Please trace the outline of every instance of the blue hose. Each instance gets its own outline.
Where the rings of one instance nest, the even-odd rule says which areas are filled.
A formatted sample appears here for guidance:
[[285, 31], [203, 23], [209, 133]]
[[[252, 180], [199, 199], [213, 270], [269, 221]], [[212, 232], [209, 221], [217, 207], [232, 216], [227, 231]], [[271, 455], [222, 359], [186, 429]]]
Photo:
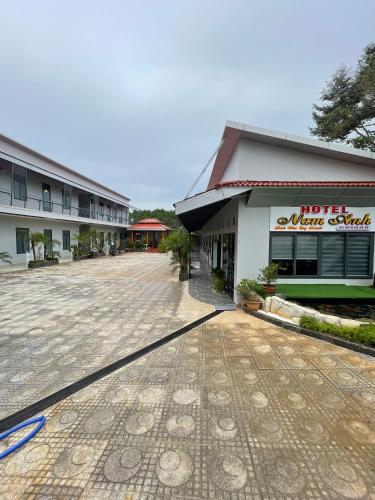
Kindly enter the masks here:
[[26, 443], [31, 439], [41, 430], [45, 423], [46, 419], [44, 416], [39, 416], [23, 422], [0, 434], [0, 441], [11, 435], [17, 431], [28, 426], [38, 423], [38, 425], [26, 436], [15, 444], [7, 448], [7, 449], [0, 453], [0, 460], [4, 458], [19, 448]]

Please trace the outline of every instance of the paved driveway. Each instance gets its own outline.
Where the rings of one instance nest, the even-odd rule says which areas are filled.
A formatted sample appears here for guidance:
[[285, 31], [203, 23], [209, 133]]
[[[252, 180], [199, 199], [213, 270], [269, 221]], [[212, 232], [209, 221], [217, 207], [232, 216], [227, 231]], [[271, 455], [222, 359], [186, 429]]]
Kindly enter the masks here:
[[178, 328], [185, 322], [177, 314], [183, 287], [171, 269], [167, 255], [135, 253], [119, 256], [70, 263], [50, 268], [0, 275], [0, 419], [97, 370]]
[[241, 312], [227, 312], [128, 366], [68, 398], [46, 412], [47, 426], [22, 449], [0, 463], [0, 496], [5, 499], [26, 498], [68, 498], [150, 500], [211, 498], [216, 500], [279, 499], [375, 499], [374, 459], [375, 455], [374, 411], [375, 407], [375, 364], [373, 360], [338, 347], [275, 327]]

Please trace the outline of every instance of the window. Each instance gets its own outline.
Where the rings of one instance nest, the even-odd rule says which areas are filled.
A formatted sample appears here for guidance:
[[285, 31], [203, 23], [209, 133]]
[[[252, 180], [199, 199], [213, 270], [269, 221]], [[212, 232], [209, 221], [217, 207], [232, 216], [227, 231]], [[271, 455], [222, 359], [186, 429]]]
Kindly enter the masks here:
[[16, 244], [17, 254], [24, 254], [29, 251], [29, 229], [27, 228], [16, 228]]
[[328, 278], [353, 277], [370, 277], [372, 272], [371, 260], [373, 245], [373, 233], [360, 233], [356, 234], [344, 233], [328, 233], [292, 234], [271, 233], [271, 261], [279, 264], [279, 276], [303, 276]]
[[328, 277], [332, 276], [343, 277], [345, 269], [344, 265], [345, 259], [345, 234], [328, 233], [323, 235], [322, 241], [321, 260], [321, 270], [322, 276]]
[[27, 201], [27, 189], [26, 172], [26, 168], [15, 164], [13, 164], [13, 176], [12, 174], [13, 182], [13, 194], [15, 199], [20, 200]]
[[346, 262], [346, 274], [348, 277], [355, 276], [369, 276], [371, 273], [370, 259], [372, 254], [372, 242], [370, 234], [348, 234], [347, 237]]
[[62, 232], [63, 246], [63, 250], [70, 250], [70, 230], [63, 230]]
[[296, 234], [296, 275], [305, 276], [313, 276], [317, 275], [318, 269], [318, 234]]
[[63, 188], [62, 193], [62, 201], [63, 209], [70, 210], [71, 208], [71, 192], [69, 189], [65, 188]]
[[47, 256], [51, 255], [52, 251], [53, 251], [52, 236], [52, 230], [50, 229], [44, 229], [44, 235], [46, 239], [45, 249], [45, 253]]
[[281, 276], [294, 274], [294, 235], [277, 235], [273, 234], [271, 238], [271, 260], [279, 265], [279, 275]]

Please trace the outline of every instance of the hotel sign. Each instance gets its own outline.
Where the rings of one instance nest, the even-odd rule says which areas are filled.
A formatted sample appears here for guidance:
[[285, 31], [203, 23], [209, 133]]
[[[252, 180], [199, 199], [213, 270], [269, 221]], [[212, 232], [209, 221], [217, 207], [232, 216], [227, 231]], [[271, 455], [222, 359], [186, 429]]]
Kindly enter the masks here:
[[295, 232], [320, 231], [375, 231], [375, 219], [374, 208], [363, 207], [355, 208], [342, 205], [303, 205], [299, 207], [271, 207], [270, 220], [270, 231], [291, 231]]

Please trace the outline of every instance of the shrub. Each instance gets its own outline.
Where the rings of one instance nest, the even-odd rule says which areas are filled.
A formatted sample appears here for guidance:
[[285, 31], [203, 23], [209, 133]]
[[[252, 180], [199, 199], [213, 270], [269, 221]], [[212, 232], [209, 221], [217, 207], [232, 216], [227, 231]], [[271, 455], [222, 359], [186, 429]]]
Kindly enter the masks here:
[[302, 316], [300, 320], [300, 326], [312, 330], [333, 335], [344, 338], [347, 340], [375, 347], [375, 324], [371, 323], [367, 324], [362, 324], [356, 327], [345, 326], [341, 326], [321, 321], [309, 316]]
[[258, 295], [264, 298], [265, 294], [263, 288], [254, 280], [246, 279], [242, 279], [239, 283], [236, 288], [240, 295], [243, 300], [247, 301], [252, 300], [256, 300]]
[[225, 283], [224, 278], [216, 276], [214, 276], [213, 281], [213, 286], [215, 291], [219, 293], [220, 293], [224, 292], [225, 288]]
[[271, 264], [260, 269], [260, 273], [258, 277], [258, 280], [263, 283], [267, 286], [271, 286], [277, 282], [278, 274], [278, 270], [279, 266], [275, 263], [271, 263]]

